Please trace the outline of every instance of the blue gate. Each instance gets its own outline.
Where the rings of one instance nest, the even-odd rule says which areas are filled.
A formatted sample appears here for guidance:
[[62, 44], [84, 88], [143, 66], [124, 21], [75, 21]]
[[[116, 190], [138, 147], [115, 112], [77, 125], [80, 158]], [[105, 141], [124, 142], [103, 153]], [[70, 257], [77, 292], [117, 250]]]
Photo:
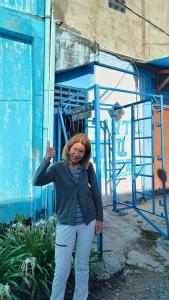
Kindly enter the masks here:
[[[127, 203], [117, 200], [116, 189], [116, 184], [115, 184], [122, 174], [122, 167], [118, 173], [117, 168], [119, 165], [115, 159], [113, 159], [113, 183], [114, 181], [113, 190], [113, 210], [118, 211], [132, 208], [141, 216], [156, 230], [167, 239], [169, 239], [169, 225], [167, 199], [165, 183], [166, 179], [164, 143], [164, 136], [163, 97], [155, 95], [150, 96], [146, 99], [129, 105], [123, 106], [124, 111], [126, 108], [130, 109], [131, 123], [131, 161], [129, 162], [131, 171], [132, 181], [132, 195], [131, 200]], [[154, 166], [155, 160], [159, 160], [161, 163], [160, 173], [161, 173], [162, 188], [157, 190], [154, 189], [155, 176], [154, 173]], [[161, 150], [157, 157], [154, 156], [154, 131], [155, 125], [160, 132], [161, 139], [158, 141], [161, 146]], [[112, 141], [114, 154], [115, 152], [115, 138], [116, 140], [115, 118], [118, 107], [114, 109], [114, 114], [112, 118]], [[137, 106], [142, 106], [143, 110], [142, 118], [137, 116]], [[160, 121], [155, 123], [154, 122], [154, 115], [155, 109], [160, 115]], [[141, 190], [138, 186], [138, 182], [140, 178], [143, 179], [144, 186]], [[138, 127], [144, 129], [138, 131]], [[141, 148], [137, 146], [141, 144]]]
[[[55, 104], [55, 130], [55, 138], [55, 145], [61, 149], [63, 137], [66, 142], [70, 133], [72, 128], [72, 134], [76, 133], [80, 130], [88, 133], [93, 145], [93, 160], [96, 165], [96, 171], [99, 184], [101, 189], [103, 189], [103, 177], [105, 182], [104, 195], [112, 198], [112, 210], [119, 211], [129, 209], [133, 209], [141, 216], [156, 230], [166, 238], [169, 239], [169, 225], [165, 181], [165, 165], [164, 142], [163, 96], [155, 95], [114, 88], [109, 88], [96, 85], [88, 89], [80, 89], [56, 85]], [[129, 111], [129, 121], [131, 125], [130, 136], [130, 144], [131, 152], [130, 157], [119, 160], [117, 158], [118, 151], [117, 147], [121, 143], [121, 156], [125, 156], [125, 151], [123, 143], [116, 139], [117, 126], [125, 113], [125, 109]], [[114, 91], [122, 93], [138, 95], [141, 99], [138, 101], [125, 105], [102, 103], [101, 98], [110, 91]], [[84, 120], [80, 127], [74, 124], [69, 120], [72, 118], [73, 108], [87, 103], [92, 103], [92, 116]], [[131, 194], [127, 201], [118, 198], [117, 189], [119, 182], [123, 182], [124, 187], [126, 176], [131, 176]], [[162, 186], [161, 190], [155, 191], [154, 186], [154, 160], [157, 159], [161, 161]], [[154, 126], [156, 126], [160, 132], [161, 139], [159, 142], [161, 145], [161, 152], [158, 157], [154, 157]], [[111, 124], [101, 116], [102, 111], [108, 111], [111, 120]], [[155, 109], [160, 115], [160, 122], [154, 124], [154, 113]], [[59, 149], [57, 159], [60, 159], [61, 150]], [[94, 132], [91, 138], [90, 133], [93, 129]], [[141, 115], [137, 114], [140, 109]], [[138, 183], [142, 181], [142, 186]], [[127, 167], [128, 173], [126, 172]]]

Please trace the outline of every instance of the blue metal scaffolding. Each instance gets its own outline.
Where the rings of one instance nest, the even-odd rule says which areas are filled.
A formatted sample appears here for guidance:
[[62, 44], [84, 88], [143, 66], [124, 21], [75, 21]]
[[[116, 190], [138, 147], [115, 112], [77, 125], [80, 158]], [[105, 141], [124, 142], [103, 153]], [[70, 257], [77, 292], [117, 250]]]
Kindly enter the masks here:
[[[96, 174], [101, 191], [103, 172], [105, 179], [105, 194], [112, 194], [112, 210], [117, 211], [128, 209], [133, 209], [141, 216], [156, 230], [167, 239], [169, 239], [169, 225], [167, 203], [165, 183], [165, 164], [164, 141], [163, 96], [139, 92], [95, 85], [87, 89], [80, 89], [58, 85], [56, 86], [55, 101], [55, 146], [58, 150], [57, 160], [59, 161], [62, 147], [62, 138], [66, 143], [69, 138], [67, 134], [70, 134], [70, 127], [74, 126], [73, 135], [80, 130], [87, 133], [90, 129], [94, 131], [94, 139], [92, 142], [94, 151], [93, 160], [96, 165]], [[119, 109], [130, 110], [131, 134], [131, 160], [117, 161], [116, 157], [117, 151], [116, 128], [118, 122], [116, 118]], [[127, 164], [130, 165], [132, 182], [131, 187], [132, 194], [130, 203], [117, 200], [117, 187], [118, 183], [125, 179], [123, 172]], [[102, 97], [111, 91], [112, 91], [140, 96], [141, 100], [125, 105], [116, 105], [109, 103], [102, 103]], [[71, 121], [67, 126], [65, 118], [70, 120], [74, 107], [79, 107], [89, 102], [92, 104], [92, 117], [81, 121], [81, 128], [78, 129], [79, 124], [75, 126]], [[159, 191], [155, 191], [154, 186], [154, 163], [155, 159], [161, 160], [162, 182], [162, 189]], [[157, 158], [154, 157], [154, 126], [159, 127], [161, 140], [159, 142], [161, 145], [161, 152]], [[101, 111], [105, 111], [111, 112], [111, 125], [101, 118]], [[154, 109], [160, 113], [160, 123], [154, 125]], [[143, 189], [139, 191], [138, 184], [139, 177], [143, 179], [144, 185]], [[161, 228], [155, 218], [163, 218], [164, 226]], [[101, 165], [101, 160], [102, 152], [104, 152], [104, 171]], [[143, 112], [141, 117], [138, 117], [137, 112], [140, 105]], [[138, 128], [143, 127], [144, 134], [138, 134]], [[99, 241], [99, 248], [102, 252], [102, 236]], [[144, 201], [144, 206], [140, 205], [140, 196]], [[146, 188], [145, 180], [149, 180], [148, 188]], [[147, 155], [147, 142], [150, 150]], [[161, 198], [157, 199], [157, 192]], [[153, 221], [150, 217], [153, 216]]]

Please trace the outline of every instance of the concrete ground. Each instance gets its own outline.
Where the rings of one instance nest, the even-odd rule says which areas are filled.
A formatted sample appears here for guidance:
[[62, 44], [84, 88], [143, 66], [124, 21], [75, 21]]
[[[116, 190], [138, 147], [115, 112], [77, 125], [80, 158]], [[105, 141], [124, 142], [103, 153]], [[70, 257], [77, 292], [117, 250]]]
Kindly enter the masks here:
[[[89, 299], [94, 300], [109, 300], [113, 299], [118, 300], [128, 300], [132, 299], [137, 300], [169, 300], [169, 241], [165, 239], [158, 233], [132, 209], [118, 213], [112, 211], [111, 205], [104, 208], [104, 227], [103, 238], [104, 250], [109, 250], [111, 251], [103, 254], [103, 262], [97, 262], [95, 267], [97, 275], [97, 279], [95, 282], [95, 286], [91, 285], [91, 294]], [[157, 217], [151, 216], [152, 219], [162, 227], [165, 225], [163, 219]], [[149, 203], [143, 203], [139, 205], [143, 209], [147, 210], [151, 208]]]

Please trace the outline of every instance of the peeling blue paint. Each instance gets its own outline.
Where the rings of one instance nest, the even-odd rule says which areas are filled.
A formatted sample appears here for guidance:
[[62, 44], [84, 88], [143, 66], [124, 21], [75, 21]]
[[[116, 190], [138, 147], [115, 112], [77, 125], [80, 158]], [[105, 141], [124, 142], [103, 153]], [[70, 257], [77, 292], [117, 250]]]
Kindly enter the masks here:
[[42, 153], [43, 145], [42, 134], [43, 128], [42, 121], [43, 117], [44, 71], [44, 52], [45, 36], [44, 32], [45, 22], [42, 18], [38, 18], [33, 14], [44, 15], [44, 1], [31, 0], [29, 1], [24, 0], [10, 1], [5, 0], [0, 3], [0, 69], [0, 167], [1, 171], [0, 176], [0, 222], [8, 222], [14, 219], [17, 213], [22, 214], [26, 217], [35, 216], [37, 210], [42, 208], [41, 203], [41, 189], [32, 187], [32, 177], [43, 155], [37, 155], [37, 149], [40, 149], [38, 153]]
[[10, 9], [19, 11], [25, 13], [37, 15], [42, 16], [44, 16], [44, 12], [45, 0], [9, 0], [1, 0], [0, 5], [1, 6], [5, 8], [9, 8]]
[[[2, 67], [0, 69], [0, 78], [2, 78], [0, 82], [0, 100], [19, 100], [30, 101], [32, 93], [32, 80], [31, 55], [32, 57], [31, 50], [31, 45], [15, 40], [15, 41], [8, 38], [0, 37], [0, 48], [1, 46], [0, 55], [0, 63]], [[9, 86], [9, 77], [11, 84]]]

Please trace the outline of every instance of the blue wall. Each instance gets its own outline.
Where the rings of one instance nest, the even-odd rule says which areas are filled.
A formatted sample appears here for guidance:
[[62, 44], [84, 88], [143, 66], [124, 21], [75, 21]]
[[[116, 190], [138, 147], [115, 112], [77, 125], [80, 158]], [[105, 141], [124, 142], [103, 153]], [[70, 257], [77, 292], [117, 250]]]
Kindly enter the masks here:
[[[42, 128], [43, 106], [43, 89], [44, 67], [44, 17], [43, 19], [45, 6], [44, 1], [30, 0], [11, 1], [3, 0], [0, 5], [0, 97], [0, 121], [1, 125], [0, 132], [0, 167], [1, 171], [0, 176], [0, 222], [8, 222], [14, 219], [17, 214], [22, 214], [26, 217], [35, 215], [36, 211], [41, 208], [40, 198], [41, 194], [41, 190], [32, 187], [32, 177], [39, 163], [40, 155], [42, 148]], [[33, 15], [41, 16], [38, 18]]]
[[8, 8], [14, 10], [15, 10], [18, 12], [24, 13], [41, 16], [44, 16], [45, 4], [44, 5], [45, 1], [43, 0], [1, 0], [0, 5], [1, 7]]

